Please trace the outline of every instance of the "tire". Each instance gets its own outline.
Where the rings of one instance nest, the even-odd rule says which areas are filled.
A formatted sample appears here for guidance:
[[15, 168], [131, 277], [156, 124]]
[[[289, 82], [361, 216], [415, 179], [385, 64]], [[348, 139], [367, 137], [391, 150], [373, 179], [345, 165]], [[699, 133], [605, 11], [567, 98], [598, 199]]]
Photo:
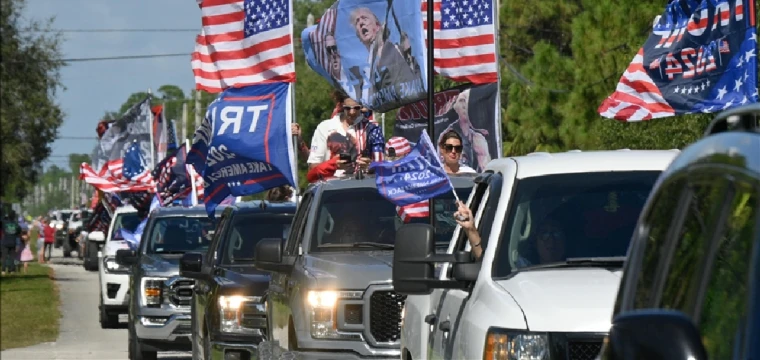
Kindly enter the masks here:
[[99, 314], [99, 318], [100, 324], [102, 329], [111, 329], [118, 328], [119, 326], [118, 314], [111, 314], [106, 311], [102, 298], [102, 294], [100, 294]]
[[153, 351], [143, 351], [139, 341], [134, 334], [132, 328], [128, 333], [128, 354], [130, 360], [157, 360], [157, 352]]
[[64, 241], [63, 246], [63, 256], [64, 258], [68, 258], [71, 257], [71, 253], [72, 251], [70, 243], [68, 241]]
[[298, 351], [298, 346], [297, 337], [293, 320], [292, 321], [292, 317], [289, 321], [288, 332], [288, 341], [287, 348], [288, 346], [288, 351]]
[[83, 263], [85, 270], [90, 271], [98, 271], [98, 266], [97, 262], [98, 260], [97, 256], [98, 248], [98, 244], [95, 242], [87, 241], [85, 247]]

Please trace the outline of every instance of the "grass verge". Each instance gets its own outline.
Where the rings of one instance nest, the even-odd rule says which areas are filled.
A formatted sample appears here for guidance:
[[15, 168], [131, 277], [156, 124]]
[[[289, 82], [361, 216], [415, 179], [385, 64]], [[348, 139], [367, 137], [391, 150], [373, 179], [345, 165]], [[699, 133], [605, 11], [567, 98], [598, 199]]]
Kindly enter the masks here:
[[34, 263], [30, 263], [27, 274], [16, 273], [3, 276], [0, 280], [0, 330], [0, 351], [12, 348], [24, 347], [44, 342], [51, 342], [56, 340], [59, 332], [60, 314], [60, 303], [58, 291], [52, 278], [53, 273], [51, 268]]

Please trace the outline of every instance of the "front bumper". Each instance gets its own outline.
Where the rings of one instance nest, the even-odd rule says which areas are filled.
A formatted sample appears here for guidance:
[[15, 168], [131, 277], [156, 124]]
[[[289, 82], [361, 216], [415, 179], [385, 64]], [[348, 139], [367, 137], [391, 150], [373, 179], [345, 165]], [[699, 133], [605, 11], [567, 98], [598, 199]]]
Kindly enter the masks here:
[[102, 270], [102, 264], [101, 266], [101, 283], [100, 283], [103, 300], [103, 304], [106, 306], [127, 306], [129, 302], [128, 292], [129, 288], [129, 273], [109, 273]]
[[258, 344], [250, 343], [211, 342], [211, 360], [227, 360], [231, 359], [242, 360], [255, 359], [258, 352]]
[[402, 357], [400, 355], [392, 356], [364, 356], [351, 352], [342, 352], [316, 351], [312, 352], [306, 351], [298, 351], [296, 358], [299, 360], [392, 360], [398, 360]]
[[[184, 342], [189, 340], [192, 334], [191, 325], [191, 318], [190, 314], [174, 314], [167, 318], [164, 316], [139, 316], [136, 320], [134, 326], [136, 334], [139, 339], [158, 340], [171, 342], [180, 341]], [[154, 320], [161, 318], [166, 318], [165, 322], [161, 323]]]

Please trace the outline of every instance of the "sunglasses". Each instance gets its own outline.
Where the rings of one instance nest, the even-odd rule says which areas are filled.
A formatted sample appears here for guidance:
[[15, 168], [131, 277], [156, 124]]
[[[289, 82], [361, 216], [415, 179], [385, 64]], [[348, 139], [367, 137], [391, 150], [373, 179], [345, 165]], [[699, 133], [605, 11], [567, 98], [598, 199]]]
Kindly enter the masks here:
[[361, 106], [354, 106], [352, 107], [348, 106], [344, 106], [343, 109], [345, 111], [349, 111], [353, 109], [354, 110], [359, 111], [361, 110]]
[[328, 46], [327, 45], [326, 50], [329, 55], [331, 55], [337, 54], [337, 46], [335, 45], [331, 45], [333, 46]]
[[453, 150], [457, 153], [461, 153], [463, 150], [463, 146], [461, 145], [444, 144], [442, 147], [446, 152], [450, 152]]

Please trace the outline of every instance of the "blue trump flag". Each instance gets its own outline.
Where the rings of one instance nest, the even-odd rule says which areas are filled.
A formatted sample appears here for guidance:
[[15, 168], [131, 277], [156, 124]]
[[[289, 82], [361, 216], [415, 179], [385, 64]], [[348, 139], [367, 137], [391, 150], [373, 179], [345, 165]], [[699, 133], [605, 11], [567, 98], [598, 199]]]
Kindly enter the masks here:
[[397, 0], [340, 0], [324, 12], [318, 24], [307, 28], [302, 33], [301, 38], [306, 60], [310, 67], [336, 87], [343, 90], [349, 97], [378, 112], [385, 112], [425, 98], [427, 91], [425, 40], [422, 30], [422, 15], [419, 1]]
[[295, 186], [295, 167], [290, 124], [292, 120], [291, 96], [292, 89], [290, 83], [272, 83], [225, 90], [209, 107], [204, 120], [195, 133], [192, 147], [188, 153], [187, 160], [204, 179], [204, 200], [208, 214], [212, 217], [217, 206], [228, 196], [244, 196], [259, 193], [275, 187], [286, 185]]
[[404, 206], [430, 199], [450, 191], [454, 190], [449, 178], [440, 161], [439, 156], [426, 132], [422, 132], [420, 140], [408, 155], [398, 160], [391, 162], [374, 162], [369, 166], [376, 172], [376, 183], [378, 191], [381, 195], [397, 206]]
[[134, 232], [132, 232], [122, 227], [120, 230], [122, 237], [127, 243], [131, 250], [136, 250], [139, 246], [142, 234], [143, 234], [145, 227], [147, 223], [148, 217], [146, 216], [140, 223], [137, 227]]
[[758, 101], [757, 80], [757, 35], [754, 0], [670, 0], [664, 12], [655, 19], [652, 32], [621, 78], [615, 92], [602, 103], [597, 111], [604, 117], [625, 121], [639, 121], [685, 114], [718, 112], [734, 107]]

